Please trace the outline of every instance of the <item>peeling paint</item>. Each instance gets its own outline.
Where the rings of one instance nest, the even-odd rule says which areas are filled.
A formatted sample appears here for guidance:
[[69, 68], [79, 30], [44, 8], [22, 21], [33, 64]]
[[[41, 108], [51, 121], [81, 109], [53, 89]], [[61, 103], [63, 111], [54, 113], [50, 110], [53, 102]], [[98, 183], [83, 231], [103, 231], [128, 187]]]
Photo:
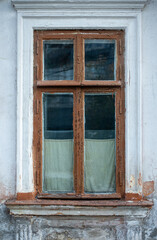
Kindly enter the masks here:
[[128, 193], [125, 195], [125, 199], [128, 201], [129, 200], [135, 201], [139, 201], [142, 200], [142, 195], [141, 195], [137, 193]]
[[15, 197], [9, 190], [10, 189], [8, 189], [2, 184], [0, 184], [0, 200], [4, 200], [11, 199]]
[[148, 196], [154, 192], [154, 181], [146, 181], [148, 182], [144, 182], [143, 185], [143, 196]]
[[23, 200], [27, 199], [30, 200], [34, 199], [35, 195], [35, 192], [28, 192], [26, 193], [17, 193], [17, 200]]
[[130, 186], [129, 184], [130, 188], [134, 188], [133, 187], [135, 184], [135, 179], [134, 175], [131, 175], [130, 180]]
[[[139, 218], [139, 215], [136, 219], [131, 213], [129, 216], [105, 217], [97, 217], [92, 218], [88, 216], [85, 217], [81, 216], [72, 218], [72, 217], [55, 216], [52, 218], [44, 216], [40, 217], [35, 216], [23, 217], [18, 217], [10, 216], [5, 206], [2, 204], [0, 207], [0, 221], [4, 223], [0, 225], [0, 239], [7, 240], [27, 240], [29, 239], [36, 240], [40, 239], [45, 240], [101, 240], [115, 240], [115, 239], [119, 240], [134, 239], [138, 240], [147, 239], [156, 239], [156, 225], [152, 223], [153, 217], [156, 223], [156, 212], [152, 216], [152, 211], [149, 218], [145, 221], [146, 218]], [[136, 209], [135, 212], [137, 214]]]
[[142, 186], [142, 174], [140, 172], [139, 175], [138, 182], [139, 186]]
[[128, 189], [129, 187], [129, 182], [126, 178], [126, 185]]

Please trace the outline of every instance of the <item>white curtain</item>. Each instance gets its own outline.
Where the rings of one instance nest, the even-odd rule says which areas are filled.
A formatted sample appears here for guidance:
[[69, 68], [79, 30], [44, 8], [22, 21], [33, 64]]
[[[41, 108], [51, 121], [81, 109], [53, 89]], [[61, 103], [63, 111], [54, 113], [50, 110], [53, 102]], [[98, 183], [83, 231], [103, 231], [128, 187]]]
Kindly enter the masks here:
[[44, 191], [63, 192], [72, 192], [73, 190], [73, 139], [67, 140], [61, 140], [45, 139], [44, 142], [44, 176], [43, 189]]
[[85, 142], [85, 163], [84, 167], [85, 181], [85, 192], [101, 193], [106, 192], [114, 192], [115, 190], [115, 140], [113, 139], [103, 139], [99, 140], [95, 139], [86, 139]]
[[[85, 192], [97, 193], [110, 192], [115, 191], [115, 139], [103, 139], [99, 140], [95, 139], [85, 139], [85, 161], [84, 165], [85, 183]], [[46, 192], [73, 192], [73, 140], [62, 140], [44, 139], [44, 173], [43, 190]]]

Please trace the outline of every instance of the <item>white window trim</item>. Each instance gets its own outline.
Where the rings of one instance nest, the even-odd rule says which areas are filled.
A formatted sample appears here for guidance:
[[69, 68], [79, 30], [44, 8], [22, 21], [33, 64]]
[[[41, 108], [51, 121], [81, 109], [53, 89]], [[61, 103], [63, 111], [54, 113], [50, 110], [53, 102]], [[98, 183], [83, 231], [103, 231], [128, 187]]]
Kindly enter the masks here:
[[34, 29], [125, 29], [125, 100], [126, 110], [125, 133], [125, 193], [135, 193], [142, 195], [142, 109], [142, 71], [141, 34], [141, 11], [148, 0], [103, 0], [99, 1], [95, 0], [56, 0], [58, 1], [50, 0], [13, 0], [13, 4], [17, 11], [17, 170], [16, 193], [28, 193], [34, 191], [32, 144], [33, 144], [33, 33]]

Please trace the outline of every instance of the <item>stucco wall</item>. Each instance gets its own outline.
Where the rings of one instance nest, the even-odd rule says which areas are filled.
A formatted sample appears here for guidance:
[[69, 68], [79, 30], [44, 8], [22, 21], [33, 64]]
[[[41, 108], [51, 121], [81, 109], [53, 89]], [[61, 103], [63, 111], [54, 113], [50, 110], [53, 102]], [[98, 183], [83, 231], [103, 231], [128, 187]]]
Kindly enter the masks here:
[[[143, 97], [143, 175], [144, 181], [152, 181], [157, 182], [157, 149], [156, 147], [157, 143], [157, 139], [156, 135], [157, 131], [156, 123], [157, 115], [157, 107], [156, 109], [157, 99], [156, 89], [157, 87], [157, 63], [156, 59], [157, 49], [157, 43], [156, 45], [157, 39], [157, 0], [152, 0], [146, 7], [143, 12], [143, 47], [142, 51], [143, 57]], [[154, 196], [157, 196], [157, 187], [155, 193], [154, 191]]]
[[157, 143], [156, 135], [157, 129], [156, 125], [157, 113], [157, 96], [156, 92], [157, 86], [157, 63], [156, 59], [157, 51], [157, 0], [151, 0], [142, 12], [142, 39], [143, 43], [142, 47], [143, 61], [142, 77], [143, 85], [143, 114], [142, 118], [143, 132], [143, 178], [144, 182], [149, 181], [154, 181], [155, 185], [155, 192], [147, 197], [154, 200], [154, 206], [150, 212], [150, 215], [144, 220], [132, 218], [111, 218], [81, 219], [78, 221], [77, 219], [49, 218], [22, 218], [22, 219], [11, 217], [4, 205], [4, 200], [14, 197], [15, 193], [16, 171], [16, 12], [13, 8], [10, 0], [0, 0], [0, 24], [1, 28], [0, 41], [0, 77], [1, 81], [0, 94], [1, 105], [0, 118], [0, 164], [0, 194], [1, 206], [0, 211], [1, 215], [0, 220], [0, 239], [6, 240], [13, 239], [90, 239], [157, 239], [157, 206], [156, 202], [157, 196]]
[[3, 200], [13, 196], [15, 193], [15, 174], [16, 160], [15, 156], [16, 144], [16, 13], [12, 6], [10, 0], [0, 0], [0, 27], [1, 31], [0, 36], [0, 78], [1, 82], [0, 93], [0, 100], [1, 104], [0, 111], [0, 153], [0, 164], [1, 162], [0, 171], [0, 199]]

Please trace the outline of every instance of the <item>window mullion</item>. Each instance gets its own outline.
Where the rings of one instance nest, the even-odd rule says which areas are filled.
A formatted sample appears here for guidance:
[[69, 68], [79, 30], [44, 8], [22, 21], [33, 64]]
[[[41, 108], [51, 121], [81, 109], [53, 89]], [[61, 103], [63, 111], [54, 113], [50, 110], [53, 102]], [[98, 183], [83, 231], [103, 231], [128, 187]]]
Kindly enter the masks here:
[[117, 132], [116, 130], [117, 138], [116, 136], [117, 142], [116, 146], [117, 164], [117, 175], [116, 188], [118, 193], [120, 193], [122, 197], [124, 197], [125, 187], [125, 161], [125, 150], [124, 152], [125, 146], [125, 132], [124, 134], [125, 128], [125, 94], [124, 87], [125, 83], [124, 76], [124, 34], [122, 33], [117, 41], [117, 58], [118, 60], [117, 65], [117, 69], [120, 71], [117, 71], [117, 77], [121, 82], [121, 86], [119, 89], [117, 99], [116, 108], [117, 112], [116, 116], [117, 120]]
[[83, 171], [84, 163], [84, 120], [84, 100], [83, 91], [80, 89], [82, 88], [76, 88], [75, 92], [74, 105], [74, 183], [76, 195], [81, 195], [84, 191], [84, 175]]
[[83, 67], [84, 63], [83, 58], [83, 39], [81, 35], [82, 34], [77, 34], [77, 42], [75, 47], [77, 48], [75, 52], [76, 54], [75, 61], [76, 69], [75, 67], [76, 71], [76, 81], [80, 83], [83, 82], [84, 79], [82, 78], [84, 77], [83, 74]]
[[[74, 183], [76, 195], [80, 195], [83, 194], [84, 190], [84, 175], [83, 171], [84, 163], [84, 95], [81, 87], [76, 87], [75, 91], [74, 108], [74, 142]], [[78, 33], [77, 36], [76, 40], [75, 53], [75, 80], [80, 84], [83, 80], [83, 63], [84, 65], [83, 56], [83, 40], [81, 34]]]

